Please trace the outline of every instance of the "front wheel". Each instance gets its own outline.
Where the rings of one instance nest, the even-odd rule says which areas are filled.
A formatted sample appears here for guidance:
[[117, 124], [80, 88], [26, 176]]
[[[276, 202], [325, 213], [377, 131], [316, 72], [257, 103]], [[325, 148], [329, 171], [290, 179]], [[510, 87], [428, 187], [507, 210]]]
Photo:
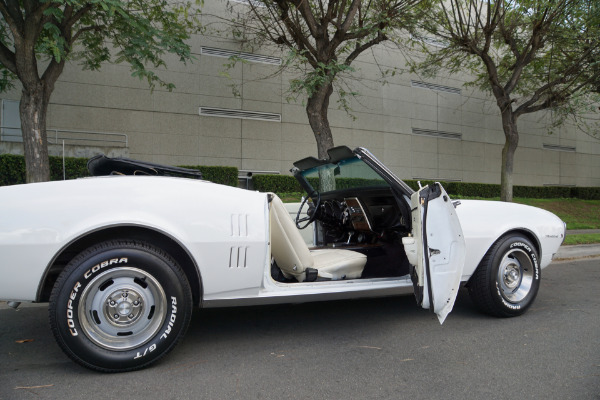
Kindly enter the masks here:
[[471, 279], [469, 285], [469, 293], [476, 306], [486, 313], [497, 317], [509, 317], [521, 315], [531, 306], [539, 289], [541, 274], [537, 253], [531, 241], [519, 234], [503, 236], [492, 246], [481, 262]]
[[191, 291], [184, 273], [175, 261], [161, 250], [147, 243], [138, 241], [108, 241], [89, 248], [74, 258], [60, 275], [54, 287], [50, 298], [49, 317], [52, 330], [59, 345], [68, 356], [85, 367], [106, 372], [115, 372], [139, 369], [156, 361], [169, 352], [183, 336], [191, 318], [192, 300]]

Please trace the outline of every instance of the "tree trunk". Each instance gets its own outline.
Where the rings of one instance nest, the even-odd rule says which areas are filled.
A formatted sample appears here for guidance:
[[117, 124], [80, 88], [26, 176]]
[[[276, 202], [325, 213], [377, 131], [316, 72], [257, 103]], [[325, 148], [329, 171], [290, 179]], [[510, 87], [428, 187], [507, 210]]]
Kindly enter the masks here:
[[514, 155], [517, 148], [519, 139], [516, 119], [510, 106], [502, 110], [502, 116], [503, 128], [505, 136], [505, 143], [502, 152], [501, 183], [501, 200], [507, 202], [512, 202], [513, 198], [513, 177]]
[[[334, 146], [332, 134], [328, 119], [328, 111], [329, 99], [333, 91], [333, 86], [330, 84], [320, 87], [308, 100], [306, 110], [310, 125], [313, 131], [317, 145], [319, 159], [327, 158], [328, 154], [327, 151]], [[319, 172], [319, 186], [318, 190], [321, 192], [327, 192], [335, 189], [335, 179], [332, 172], [324, 170]]]
[[26, 169], [26, 182], [29, 183], [49, 181], [50, 177], [47, 136], [46, 129], [46, 119], [47, 111], [50, 95], [45, 87], [42, 83], [38, 83], [27, 88], [23, 88], [20, 104], [20, 110], [21, 126], [23, 138]]
[[306, 109], [309, 122], [314, 134], [317, 145], [318, 153], [318, 158], [322, 159], [327, 157], [327, 150], [335, 146], [334, 145], [331, 129], [328, 120], [328, 109], [330, 96], [333, 92], [333, 84], [328, 84], [317, 89], [309, 99], [308, 98]]

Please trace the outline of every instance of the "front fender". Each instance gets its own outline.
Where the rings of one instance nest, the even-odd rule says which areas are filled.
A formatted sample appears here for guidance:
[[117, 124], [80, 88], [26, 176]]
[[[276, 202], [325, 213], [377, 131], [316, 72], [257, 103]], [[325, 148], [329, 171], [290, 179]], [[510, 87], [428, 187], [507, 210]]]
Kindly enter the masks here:
[[564, 223], [555, 215], [539, 208], [518, 204], [494, 201], [474, 200], [461, 200], [456, 209], [465, 236], [466, 248], [466, 256], [463, 274], [463, 281], [467, 280], [473, 273], [491, 246], [501, 237], [508, 233], [517, 231], [528, 232], [534, 241], [539, 245], [538, 253], [541, 268], [545, 267], [552, 261], [552, 257], [557, 251], [564, 238]]

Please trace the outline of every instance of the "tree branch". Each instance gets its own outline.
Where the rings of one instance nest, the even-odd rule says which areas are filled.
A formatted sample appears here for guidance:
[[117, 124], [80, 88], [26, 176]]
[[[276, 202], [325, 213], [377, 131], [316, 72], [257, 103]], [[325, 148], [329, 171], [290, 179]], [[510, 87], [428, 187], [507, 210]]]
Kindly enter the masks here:
[[90, 26], [79, 29], [72, 37], [69, 44], [71, 45], [76, 42], [81, 34], [92, 31], [101, 32], [102, 30], [102, 26], [98, 25], [93, 25], [95, 26]]
[[377, 44], [387, 40], [387, 38], [382, 32], [378, 32], [377, 36], [371, 40], [361, 45], [356, 47], [354, 51], [348, 56], [344, 62], [344, 64], [349, 66], [360, 54], [369, 48]]
[[17, 0], [0, 0], [0, 12], [4, 18], [8, 25], [13, 35], [17, 37], [21, 37], [24, 23], [23, 18], [19, 4]]
[[94, 5], [92, 3], [88, 3], [83, 7], [81, 8], [76, 12], [64, 20], [64, 27], [67, 29], [72, 29], [75, 23], [76, 23], [86, 14], [91, 11]]
[[11, 72], [16, 75], [17, 73], [15, 54], [10, 49], [0, 42], [0, 63]]
[[294, 5], [300, 12], [307, 25], [308, 28], [312, 36], [316, 38], [321, 35], [320, 28], [313, 14], [308, 0], [274, 0], [276, 4], [278, 4], [282, 10], [286, 8], [289, 8], [287, 4], [288, 2]]

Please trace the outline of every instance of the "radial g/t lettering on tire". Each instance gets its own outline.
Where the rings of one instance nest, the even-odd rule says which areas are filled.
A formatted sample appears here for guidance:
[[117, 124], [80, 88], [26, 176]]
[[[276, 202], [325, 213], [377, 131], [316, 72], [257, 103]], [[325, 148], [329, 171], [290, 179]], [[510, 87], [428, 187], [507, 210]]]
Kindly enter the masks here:
[[138, 241], [108, 241], [89, 248], [74, 258], [60, 275], [51, 294], [49, 312], [50, 325], [57, 342], [68, 356], [85, 367], [106, 372], [126, 371], [142, 368], [159, 359], [170, 351], [184, 335], [190, 320], [192, 304], [191, 290], [184, 273], [178, 265], [168, 254], [147, 243]]
[[536, 249], [529, 239], [517, 234], [502, 236], [488, 251], [469, 282], [469, 293], [476, 306], [486, 313], [494, 316], [509, 317], [521, 315], [531, 306], [537, 294], [540, 285], [541, 273]]

